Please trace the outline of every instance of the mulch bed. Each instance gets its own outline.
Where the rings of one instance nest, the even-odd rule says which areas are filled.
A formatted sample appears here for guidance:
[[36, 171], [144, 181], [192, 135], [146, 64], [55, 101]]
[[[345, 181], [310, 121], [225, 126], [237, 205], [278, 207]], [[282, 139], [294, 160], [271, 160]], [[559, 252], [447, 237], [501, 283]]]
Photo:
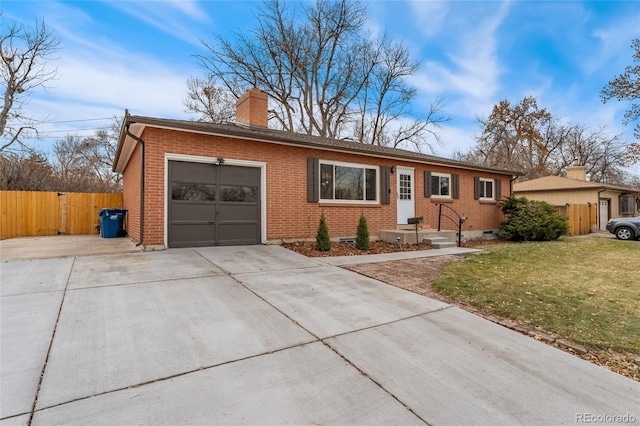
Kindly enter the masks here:
[[[433, 249], [431, 245], [422, 243], [418, 244], [406, 244], [399, 246], [398, 244], [378, 240], [370, 242], [370, 250], [358, 250], [353, 243], [345, 243], [333, 242], [329, 251], [317, 251], [315, 241], [301, 241], [285, 243], [284, 247], [291, 250], [308, 257], [322, 257], [347, 256], [377, 254], [391, 253], [407, 251], [428, 250]], [[489, 239], [485, 240], [470, 240], [462, 243], [462, 247], [479, 247], [490, 244], [500, 244], [511, 243], [508, 241], [497, 239]]]

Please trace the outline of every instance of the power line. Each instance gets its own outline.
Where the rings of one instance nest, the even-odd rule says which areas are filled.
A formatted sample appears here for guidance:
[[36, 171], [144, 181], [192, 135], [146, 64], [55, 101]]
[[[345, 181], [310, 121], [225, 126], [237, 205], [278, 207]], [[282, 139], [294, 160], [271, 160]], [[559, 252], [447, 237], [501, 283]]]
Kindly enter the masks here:
[[77, 129], [59, 130], [39, 131], [39, 132], [44, 134], [68, 132], [69, 133], [85, 131], [89, 131], [104, 130], [109, 129], [109, 127], [99, 127], [97, 128]]
[[37, 140], [60, 137], [52, 134], [55, 133], [63, 133], [72, 134], [80, 132], [94, 131], [101, 130], [107, 130], [111, 127], [97, 127], [99, 128], [77, 129], [58, 130], [42, 131], [38, 131], [37, 135], [31, 136], [21, 136], [20, 139], [25, 140]]
[[123, 117], [121, 116], [113, 116], [111, 117], [100, 118], [80, 119], [75, 120], [53, 121], [38, 121], [38, 123], [43, 124], [56, 124], [69, 123], [80, 122], [95, 121], [110, 120], [114, 118], [120, 119]]
[[[35, 136], [22, 135], [21, 139], [26, 140], [34, 140], [51, 138], [55, 138], [56, 136], [51, 134], [58, 133], [67, 133], [72, 134], [78, 132], [82, 132], [104, 130], [108, 130], [112, 126], [105, 126], [96, 128], [74, 129], [52, 130], [37, 130]], [[112, 120], [114, 118], [122, 120], [123, 116], [114, 116], [110, 117], [81, 119], [72, 120], [50, 121], [43, 121], [35, 120], [39, 125], [46, 124], [63, 124], [81, 122]]]

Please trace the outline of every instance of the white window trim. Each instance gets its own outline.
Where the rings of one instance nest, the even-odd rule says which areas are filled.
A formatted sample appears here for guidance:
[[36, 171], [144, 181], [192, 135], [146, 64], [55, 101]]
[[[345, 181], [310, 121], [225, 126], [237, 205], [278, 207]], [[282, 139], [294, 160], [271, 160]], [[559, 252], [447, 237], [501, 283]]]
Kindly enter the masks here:
[[[267, 244], [267, 176], [266, 172], [267, 162], [262, 162], [224, 158], [224, 164], [228, 165], [249, 167], [260, 168], [261, 188], [260, 186], [261, 196], [261, 240], [262, 244]], [[165, 153], [164, 162], [164, 246], [168, 248], [168, 216], [169, 200], [168, 177], [168, 165], [169, 161], [178, 161], [207, 163], [211, 164], [215, 163], [219, 160], [214, 157], [208, 157], [169, 153]]]
[[449, 193], [448, 195], [444, 195], [434, 194], [432, 191], [431, 197], [434, 198], [447, 199], [451, 199], [453, 190], [452, 185], [452, 175], [447, 173], [431, 172], [431, 176], [433, 180], [434, 177], [445, 177], [449, 179]]
[[495, 199], [495, 194], [496, 190], [495, 179], [487, 178], [480, 177], [479, 180], [481, 184], [485, 182], [491, 182], [492, 184], [492, 197], [480, 196], [479, 195], [479, 200], [486, 201], [494, 201]]
[[[320, 173], [318, 181], [319, 189], [318, 187], [319, 203], [330, 204], [369, 204], [376, 205], [380, 204], [380, 167], [378, 166], [366, 164], [342, 162], [338, 161], [324, 160], [320, 159], [319, 162], [320, 165], [318, 173]], [[368, 169], [372, 169], [376, 170], [376, 200], [352, 200], [330, 199], [323, 199], [321, 193], [322, 195], [321, 184], [322, 186], [321, 177], [321, 165], [326, 165], [359, 168], [364, 170]], [[366, 180], [365, 182], [365, 191], [366, 189]], [[366, 178], [366, 172], [365, 174], [365, 180]]]

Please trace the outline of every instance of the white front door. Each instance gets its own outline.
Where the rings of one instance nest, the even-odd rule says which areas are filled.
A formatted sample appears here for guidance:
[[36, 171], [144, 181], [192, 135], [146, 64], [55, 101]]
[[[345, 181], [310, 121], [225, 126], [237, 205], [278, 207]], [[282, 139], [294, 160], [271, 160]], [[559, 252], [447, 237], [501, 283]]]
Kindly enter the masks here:
[[601, 199], [599, 203], [599, 226], [600, 230], [606, 230], [606, 225], [609, 219], [609, 200], [605, 199]]
[[414, 169], [410, 168], [397, 167], [397, 224], [407, 224], [407, 219], [415, 216], [415, 192]]

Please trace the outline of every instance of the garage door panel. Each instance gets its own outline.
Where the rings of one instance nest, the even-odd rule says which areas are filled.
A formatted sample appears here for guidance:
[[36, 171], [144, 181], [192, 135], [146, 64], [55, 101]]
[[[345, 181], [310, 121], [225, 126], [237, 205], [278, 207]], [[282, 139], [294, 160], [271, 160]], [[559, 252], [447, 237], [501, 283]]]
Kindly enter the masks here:
[[235, 221], [237, 220], [247, 222], [253, 222], [257, 223], [256, 217], [259, 213], [259, 207], [255, 205], [222, 205], [220, 207], [219, 214], [218, 218], [221, 223], [227, 221]]
[[171, 161], [170, 163], [171, 167], [172, 181], [206, 183], [215, 183], [215, 176], [212, 172], [212, 170], [215, 166], [211, 164], [201, 163], [194, 163], [178, 161]]
[[189, 223], [181, 224], [179, 223], [170, 225], [171, 247], [188, 247], [209, 246], [214, 245], [217, 240], [215, 226], [214, 224], [205, 224]]
[[218, 237], [221, 245], [239, 245], [256, 244], [256, 241], [259, 240], [259, 227], [257, 223], [227, 223], [219, 225], [219, 233]]
[[241, 185], [254, 186], [260, 180], [260, 170], [256, 168], [233, 166], [224, 166], [219, 169], [218, 181], [222, 185]]
[[202, 204], [188, 203], [180, 204], [172, 203], [170, 210], [170, 214], [172, 219], [172, 223], [183, 221], [204, 221], [206, 222], [215, 220], [215, 206], [211, 204]]

